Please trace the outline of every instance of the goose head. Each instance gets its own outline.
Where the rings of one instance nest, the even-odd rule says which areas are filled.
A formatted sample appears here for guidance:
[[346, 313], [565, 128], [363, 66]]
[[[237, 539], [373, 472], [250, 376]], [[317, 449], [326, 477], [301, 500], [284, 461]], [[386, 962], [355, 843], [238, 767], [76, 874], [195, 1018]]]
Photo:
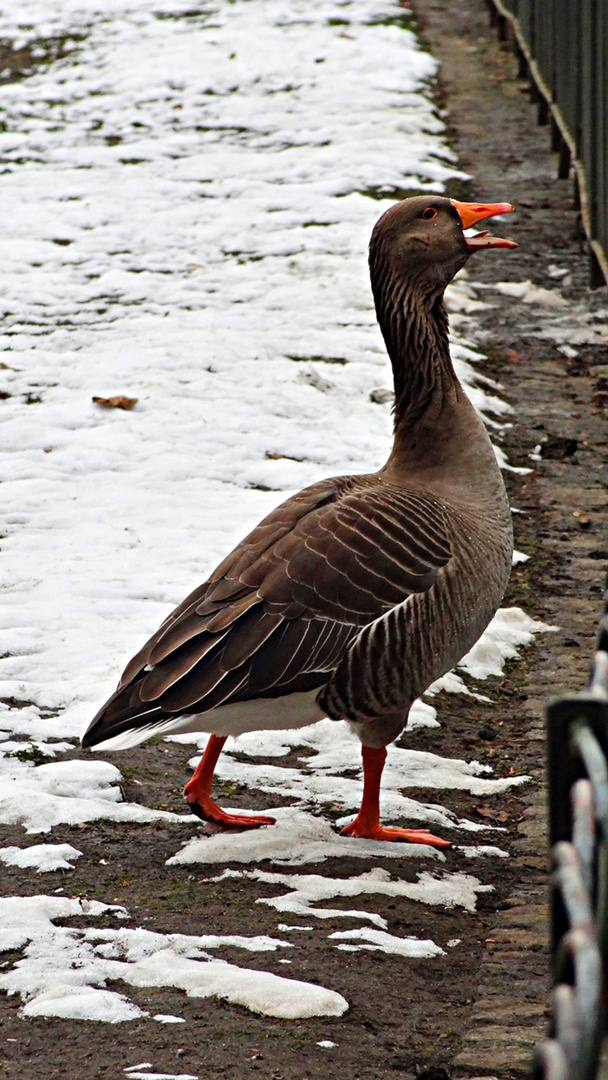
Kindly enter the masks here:
[[441, 293], [475, 251], [491, 248], [513, 248], [517, 246], [513, 241], [491, 236], [487, 230], [470, 237], [465, 236], [465, 231], [487, 218], [513, 212], [513, 207], [507, 203], [472, 203], [460, 202], [439, 196], [425, 195], [407, 199], [394, 205], [381, 216], [373, 230], [370, 246], [370, 267], [373, 283], [389, 293], [398, 285], [407, 282], [417, 291], [430, 295]]

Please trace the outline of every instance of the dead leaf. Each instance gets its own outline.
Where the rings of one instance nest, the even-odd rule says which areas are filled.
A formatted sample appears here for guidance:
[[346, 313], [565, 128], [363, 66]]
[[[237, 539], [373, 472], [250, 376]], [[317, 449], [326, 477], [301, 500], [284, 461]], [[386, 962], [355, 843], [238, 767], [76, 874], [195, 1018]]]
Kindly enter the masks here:
[[138, 398], [131, 398], [124, 395], [118, 395], [106, 398], [98, 396], [93, 396], [92, 402], [106, 408], [119, 408], [125, 410], [132, 410], [138, 401]]
[[474, 807], [475, 812], [481, 816], [490, 820], [497, 821], [503, 823], [509, 820], [508, 814], [504, 811], [495, 811], [487, 807], [479, 805]]

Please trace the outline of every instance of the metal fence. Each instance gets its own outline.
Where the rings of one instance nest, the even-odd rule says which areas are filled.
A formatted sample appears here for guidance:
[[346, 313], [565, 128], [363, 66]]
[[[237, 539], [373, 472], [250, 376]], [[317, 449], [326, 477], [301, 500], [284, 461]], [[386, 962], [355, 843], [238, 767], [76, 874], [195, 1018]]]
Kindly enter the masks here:
[[589, 686], [585, 692], [553, 702], [547, 709], [550, 837], [553, 863], [551, 912], [553, 965], [552, 1024], [551, 1037], [536, 1048], [534, 1060], [534, 1080], [596, 1080], [606, 1025], [608, 977], [608, 589]]
[[497, 23], [500, 37], [511, 42], [519, 58], [521, 77], [529, 77], [539, 109], [539, 123], [551, 123], [553, 149], [559, 153], [558, 175], [566, 178], [572, 168], [584, 228], [590, 245], [592, 288], [608, 281], [608, 0], [487, 0], [493, 21]]

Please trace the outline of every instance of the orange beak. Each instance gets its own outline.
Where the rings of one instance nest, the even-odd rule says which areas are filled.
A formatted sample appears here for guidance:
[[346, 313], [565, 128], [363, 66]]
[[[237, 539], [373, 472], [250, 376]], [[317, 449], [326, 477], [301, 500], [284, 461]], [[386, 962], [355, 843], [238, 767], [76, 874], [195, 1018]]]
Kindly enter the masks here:
[[[459, 202], [451, 199], [452, 204], [456, 210], [460, 218], [463, 230], [469, 229], [484, 219], [508, 213], [512, 213], [514, 209], [512, 205], [507, 203], [488, 204]], [[487, 229], [471, 237], [465, 237], [465, 241], [468, 248], [473, 251], [485, 248], [514, 248], [518, 246], [514, 241], [493, 237], [489, 233]]]

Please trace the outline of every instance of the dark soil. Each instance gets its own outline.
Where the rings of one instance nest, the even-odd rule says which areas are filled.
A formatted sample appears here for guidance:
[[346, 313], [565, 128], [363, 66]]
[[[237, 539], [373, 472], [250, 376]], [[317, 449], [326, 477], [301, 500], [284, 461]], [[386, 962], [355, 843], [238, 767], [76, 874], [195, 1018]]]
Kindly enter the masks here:
[[[52, 1076], [81, 1080], [121, 1076], [125, 1065], [152, 1060], [155, 1070], [239, 1080], [246, 1076], [292, 1080], [316, 1076], [365, 1080], [394, 1075], [413, 1076], [415, 1067], [451, 1061], [466, 1026], [484, 942], [516, 877], [507, 860], [501, 860], [501, 881], [495, 892], [480, 895], [477, 914], [432, 909], [412, 901], [374, 895], [370, 908], [363, 897], [355, 902], [387, 918], [389, 933], [429, 937], [444, 948], [451, 939], [464, 938], [467, 949], [446, 949], [446, 957], [408, 962], [378, 952], [349, 955], [335, 950], [326, 935], [346, 928], [343, 920], [323, 920], [323, 931], [297, 937], [289, 971], [279, 963], [281, 953], [244, 954], [241, 950], [224, 948], [216, 954], [235, 963], [322, 984], [344, 995], [351, 1006], [344, 1018], [287, 1021], [257, 1016], [221, 1001], [188, 999], [179, 991], [115, 987], [151, 1013], [178, 1014], [189, 1022], [178, 1029], [142, 1021], [114, 1026], [109, 1035], [107, 1025], [44, 1019], [21, 1020], [17, 998], [0, 998], [4, 1074], [11, 1077]], [[223, 866], [165, 866], [165, 862], [193, 832], [191, 825], [94, 823], [53, 828], [52, 843], [70, 843], [84, 852], [74, 873], [57, 871], [37, 880], [31, 872], [8, 867], [2, 869], [3, 895], [34, 895], [64, 887], [66, 894], [125, 904], [133, 918], [120, 924], [166, 932], [277, 935], [277, 911], [255, 902], [259, 895], [276, 895], [276, 887], [245, 880], [209, 881]], [[527, 745], [525, 725], [509, 722], [508, 737], [495, 707], [446, 694], [439, 711], [449, 724], [410, 736], [403, 744], [453, 757], [466, 756], [491, 761], [498, 775], [527, 771], [536, 765]], [[182, 811], [181, 787], [187, 778], [188, 748], [170, 744], [145, 746], [111, 758], [129, 778], [124, 785], [126, 797], [147, 805]], [[522, 804], [516, 794], [490, 798], [441, 791], [437, 799], [457, 813], [509, 829], [521, 819]], [[405, 880], [415, 880], [416, 871], [429, 868], [406, 858], [403, 865], [342, 858], [293, 870], [339, 877], [355, 876], [375, 865], [384, 865]], [[448, 853], [445, 870], [475, 872], [484, 883], [493, 883], [493, 863], [480, 860], [474, 866], [456, 851]], [[252, 790], [230, 793], [230, 804], [261, 809], [277, 804], [277, 799]], [[3, 829], [3, 844], [23, 844], [23, 832], [18, 827]], [[323, 1038], [339, 1045], [333, 1052], [315, 1046]], [[352, 908], [353, 900], [336, 898], [331, 906]], [[411, 789], [406, 794], [428, 801], [432, 794]], [[503, 834], [499, 834], [499, 845], [509, 847]], [[262, 869], [282, 869], [263, 862]]]
[[[590, 346], [568, 361], [552, 342], [535, 336], [539, 315], [527, 306], [492, 292], [492, 308], [479, 314], [488, 362], [482, 371], [499, 380], [516, 411], [503, 443], [511, 462], [531, 466], [530, 453], [543, 441], [546, 451], [529, 476], [506, 474], [513, 504], [526, 512], [516, 516], [517, 547], [532, 557], [516, 568], [505, 600], [564, 628], [544, 637], [500, 678], [483, 684], [492, 704], [447, 694], [437, 702], [442, 729], [416, 731], [402, 745], [491, 763], [497, 776], [527, 773], [534, 781], [499, 798], [440, 792], [439, 800], [458, 813], [504, 827], [498, 843], [513, 853], [512, 860], [478, 860], [473, 870], [495, 891], [481, 895], [476, 915], [374, 896], [373, 908], [387, 919], [389, 933], [428, 936], [442, 946], [459, 937], [467, 944], [431, 961], [411, 961], [377, 952], [338, 953], [323, 933], [298, 936], [289, 973], [274, 953], [249, 954], [225, 949], [216, 955], [239, 964], [320, 983], [346, 996], [350, 1010], [342, 1019], [280, 1022], [216, 1000], [191, 999], [176, 990], [127, 988], [130, 998], [151, 1013], [179, 1014], [188, 1022], [177, 1027], [141, 1021], [116, 1025], [19, 1018], [19, 1000], [0, 996], [0, 1076], [86, 1080], [124, 1077], [124, 1067], [149, 1060], [157, 1072], [196, 1074], [202, 1080], [313, 1080], [377, 1080], [395, 1077], [442, 1080], [452, 1076], [491, 1074], [502, 1079], [521, 1075], [529, 1046], [543, 1027], [549, 958], [538, 944], [520, 954], [500, 946], [500, 927], [519, 906], [540, 905], [546, 879], [544, 841], [525, 831], [542, 789], [544, 753], [539, 726], [546, 694], [583, 688], [594, 643], [606, 556], [605, 421], [602, 414], [606, 357]], [[573, 279], [564, 294], [590, 306], [605, 304], [605, 295], [590, 296], [587, 289], [587, 257], [568, 180], [558, 182], [547, 129], [537, 128], [525, 85], [517, 81], [514, 60], [492, 37], [483, 0], [417, 0], [417, 13], [423, 33], [444, 64], [439, 93], [463, 167], [473, 173], [463, 197], [512, 201], [518, 210], [507, 231], [521, 244], [516, 252], [479, 254], [470, 266], [474, 280], [528, 279], [545, 287], [557, 287], [546, 275], [550, 263], [568, 266]], [[35, 877], [30, 871], [2, 869], [4, 895], [64, 892], [128, 905], [131, 927], [142, 925], [162, 932], [276, 934], [277, 913], [254, 901], [274, 888], [242, 879], [210, 882], [223, 868], [165, 866], [165, 861], [194, 831], [189, 824], [124, 825], [102, 822], [53, 829], [52, 842], [70, 842], [84, 851], [75, 871]], [[190, 748], [169, 744], [150, 744], [112, 758], [123, 772], [126, 798], [180, 812]], [[305, 867], [302, 872], [344, 877], [370, 868], [372, 863], [343, 859]], [[522, 1011], [524, 1036], [495, 1034], [505, 1002]], [[262, 810], [278, 801], [255, 790], [230, 791], [230, 804]], [[23, 844], [22, 829], [3, 829], [2, 844]], [[464, 857], [450, 850], [445, 869], [465, 869]], [[326, 920], [326, 933], [344, 928], [344, 922]], [[329, 1038], [338, 1045], [328, 1052], [315, 1044]], [[473, 1044], [485, 1014], [485, 1040]], [[415, 873], [406, 859], [399, 876]]]

